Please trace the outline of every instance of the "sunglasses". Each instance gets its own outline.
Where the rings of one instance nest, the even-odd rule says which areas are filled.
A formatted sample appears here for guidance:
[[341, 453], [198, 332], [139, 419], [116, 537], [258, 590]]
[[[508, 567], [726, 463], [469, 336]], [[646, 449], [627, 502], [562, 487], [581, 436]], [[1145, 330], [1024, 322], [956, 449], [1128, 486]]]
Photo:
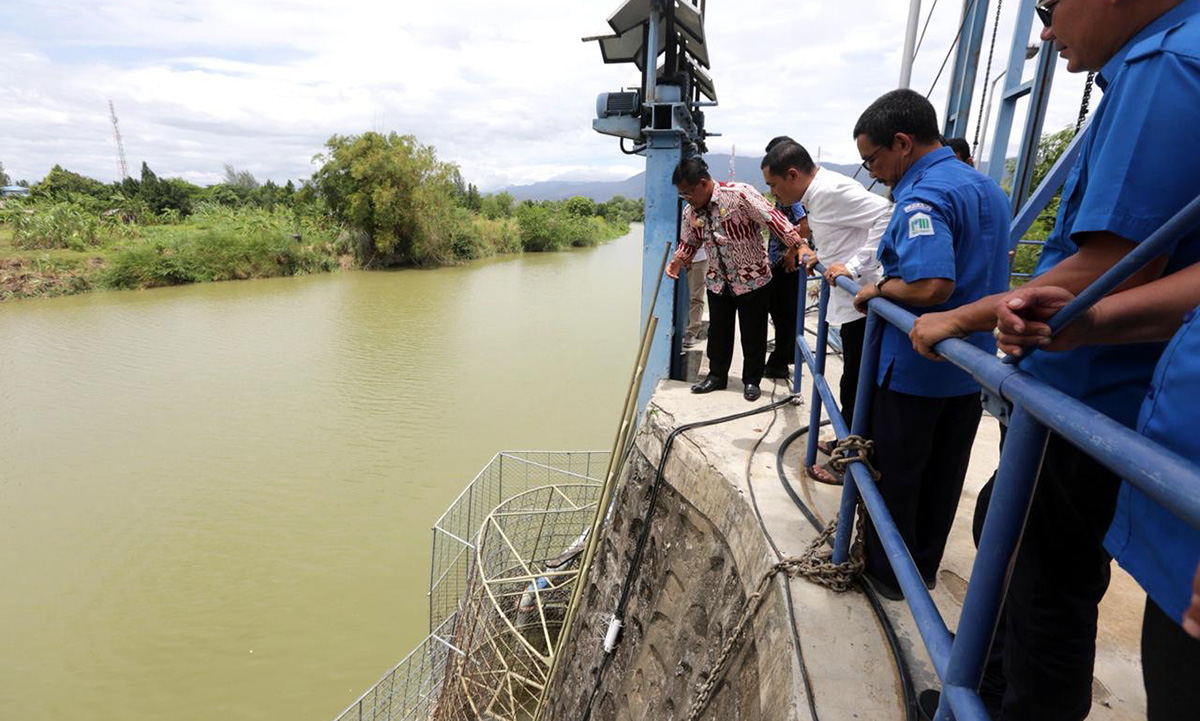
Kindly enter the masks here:
[[1053, 20], [1054, 9], [1060, 0], [1039, 0], [1035, 6], [1035, 11], [1045, 27], [1051, 27]]

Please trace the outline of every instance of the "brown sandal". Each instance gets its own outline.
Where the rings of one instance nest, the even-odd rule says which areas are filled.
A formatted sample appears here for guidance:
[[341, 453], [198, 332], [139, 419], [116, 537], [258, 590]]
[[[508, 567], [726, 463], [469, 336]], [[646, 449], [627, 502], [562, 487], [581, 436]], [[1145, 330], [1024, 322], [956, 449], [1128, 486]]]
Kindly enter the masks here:
[[806, 469], [806, 475], [811, 479], [817, 482], [829, 485], [839, 486], [843, 485], [843, 477], [839, 474], [827, 463], [825, 464], [814, 464]]
[[817, 450], [822, 453], [828, 456], [832, 456], [833, 451], [836, 446], [836, 441], [817, 440]]

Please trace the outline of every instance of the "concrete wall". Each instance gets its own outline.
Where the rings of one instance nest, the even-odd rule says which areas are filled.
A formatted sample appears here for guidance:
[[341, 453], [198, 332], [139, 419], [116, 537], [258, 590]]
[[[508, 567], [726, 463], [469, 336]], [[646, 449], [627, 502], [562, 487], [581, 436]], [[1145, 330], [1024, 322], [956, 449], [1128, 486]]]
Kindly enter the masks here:
[[[666, 721], [685, 718], [734, 624], [740, 619], [747, 596], [752, 593], [773, 559], [748, 501], [734, 479], [724, 478], [700, 447], [683, 437], [674, 446], [622, 638], [605, 673], [591, 717], [597, 721]], [[542, 718], [548, 721], [578, 721], [591, 694], [603, 655], [602, 642], [634, 550], [663, 444], [675, 421], [653, 403], [617, 491], [614, 511], [603, 534], [577, 619], [562, 648], [563, 661]], [[727, 721], [751, 721], [808, 718], [790, 622], [779, 582], [773, 582], [765, 604], [737, 650], [703, 718]]]

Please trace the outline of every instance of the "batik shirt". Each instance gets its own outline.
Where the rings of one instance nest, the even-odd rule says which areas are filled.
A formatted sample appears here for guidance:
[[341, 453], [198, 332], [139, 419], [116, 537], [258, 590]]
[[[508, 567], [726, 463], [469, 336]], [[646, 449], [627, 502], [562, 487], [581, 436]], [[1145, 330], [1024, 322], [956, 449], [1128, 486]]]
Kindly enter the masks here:
[[706, 248], [709, 259], [706, 277], [706, 288], [715, 294], [722, 294], [727, 285], [736, 296], [764, 287], [772, 278], [762, 230], [773, 230], [789, 248], [801, 243], [799, 236], [785, 216], [750, 185], [735, 182], [715, 184], [711, 200], [705, 208], [697, 209], [688, 204], [683, 211], [680, 244], [674, 258], [689, 263], [700, 247]]

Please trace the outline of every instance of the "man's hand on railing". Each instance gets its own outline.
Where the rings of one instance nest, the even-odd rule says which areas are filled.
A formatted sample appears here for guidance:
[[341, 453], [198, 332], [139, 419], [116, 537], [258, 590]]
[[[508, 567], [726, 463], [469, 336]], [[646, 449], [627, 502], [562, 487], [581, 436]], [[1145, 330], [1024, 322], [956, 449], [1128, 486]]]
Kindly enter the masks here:
[[916, 317], [910, 336], [914, 349], [924, 357], [933, 360], [944, 360], [933, 349], [934, 345], [947, 338], [963, 338], [969, 333], [962, 323], [962, 314], [952, 310], [948, 311], [927, 313]]
[[806, 244], [800, 247], [800, 260], [804, 266], [808, 276], [814, 275], [814, 269], [819, 261], [817, 254], [811, 247]]
[[866, 314], [868, 311], [868, 302], [881, 294], [876, 285], [872, 284], [865, 284], [854, 298], [854, 307], [859, 313]]
[[827, 267], [824, 278], [831, 286], [835, 286], [836, 277], [843, 276], [853, 279], [853, 275], [848, 270], [844, 264], [839, 263], [835, 263]]
[[1182, 623], [1183, 627], [1188, 634], [1197, 639], [1200, 639], [1200, 568], [1199, 566], [1193, 584], [1193, 588], [1190, 606], [1186, 609]]
[[1074, 294], [1063, 288], [1053, 286], [1027, 287], [1015, 290], [1003, 297], [996, 307], [998, 346], [1006, 353], [1018, 356], [1022, 355], [1025, 348], [1036, 347], [1051, 351], [1061, 351], [1070, 350], [1084, 344], [1086, 336], [1095, 323], [1096, 313], [1095, 308], [1088, 309], [1075, 321], [1061, 330], [1056, 336], [1051, 337], [1049, 319], [1075, 298]]

